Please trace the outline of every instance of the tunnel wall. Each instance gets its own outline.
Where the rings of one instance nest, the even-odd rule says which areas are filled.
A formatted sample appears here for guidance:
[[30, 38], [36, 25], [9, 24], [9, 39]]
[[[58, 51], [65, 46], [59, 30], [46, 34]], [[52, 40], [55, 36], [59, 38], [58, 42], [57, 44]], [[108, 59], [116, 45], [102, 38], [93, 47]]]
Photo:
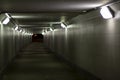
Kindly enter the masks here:
[[65, 29], [59, 29], [52, 32], [49, 32], [44, 35], [44, 41], [45, 45], [51, 49], [54, 52], [60, 55], [67, 60], [78, 66], [83, 69], [89, 72], [102, 79], [103, 80], [120, 80], [120, 6], [119, 6], [120, 4], [117, 3], [110, 6], [114, 11], [115, 13], [115, 17], [107, 20], [102, 18], [99, 12], [100, 11], [99, 9], [83, 14], [80, 15], [74, 18], [70, 21], [71, 24], [67, 26], [69, 28]]
[[[1, 21], [0, 24], [0, 75], [6, 67], [11, 61], [19, 52], [21, 48], [22, 48], [31, 42], [31, 36], [29, 35], [25, 35], [27, 34], [21, 33], [19, 32], [14, 30], [14, 29], [12, 28], [16, 26], [12, 24], [14, 23], [9, 22], [7, 25], [3, 25]], [[4, 14], [0, 14], [0, 22], [5, 16]]]

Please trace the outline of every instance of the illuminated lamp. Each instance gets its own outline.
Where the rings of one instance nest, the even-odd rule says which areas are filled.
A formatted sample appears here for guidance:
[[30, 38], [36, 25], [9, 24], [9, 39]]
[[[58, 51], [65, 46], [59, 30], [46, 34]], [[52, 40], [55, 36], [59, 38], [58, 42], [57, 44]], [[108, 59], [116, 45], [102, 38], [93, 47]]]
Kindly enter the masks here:
[[110, 7], [106, 6], [103, 6], [100, 11], [101, 14], [104, 19], [109, 19], [114, 17], [114, 14]]

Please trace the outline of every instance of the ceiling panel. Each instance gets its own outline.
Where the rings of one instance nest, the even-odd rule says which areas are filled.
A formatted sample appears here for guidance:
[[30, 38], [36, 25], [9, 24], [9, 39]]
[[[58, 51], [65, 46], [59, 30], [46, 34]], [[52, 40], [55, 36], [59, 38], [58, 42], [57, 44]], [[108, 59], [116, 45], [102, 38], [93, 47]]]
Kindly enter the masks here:
[[98, 7], [106, 4], [110, 2], [114, 1], [116, 0], [0, 0], [0, 11], [3, 12], [47, 12], [58, 11], [62, 12], [60, 11], [67, 12], [77, 12], [82, 10], [86, 10]]
[[40, 32], [44, 29], [48, 27], [51, 27], [51, 24], [58, 25], [59, 27], [60, 22], [63, 21], [67, 21], [76, 16], [82, 13], [86, 13], [96, 8], [106, 4], [110, 3], [114, 1], [119, 1], [117, 0], [0, 0], [0, 11], [3, 13], [7, 12], [8, 13], [9, 13], [16, 23], [21, 27], [26, 29], [26, 28], [31, 31], [35, 33]]
[[63, 17], [67, 20], [71, 19], [71, 18], [76, 16], [80, 14], [81, 13], [74, 13], [70, 12], [72, 13], [10, 13], [11, 17], [17, 21], [15, 22], [17, 22], [21, 25], [26, 25], [27, 24], [32, 25], [33, 23], [33, 25], [37, 24], [35, 25], [40, 24], [44, 24], [52, 22], [56, 23], [54, 22], [60, 22]]

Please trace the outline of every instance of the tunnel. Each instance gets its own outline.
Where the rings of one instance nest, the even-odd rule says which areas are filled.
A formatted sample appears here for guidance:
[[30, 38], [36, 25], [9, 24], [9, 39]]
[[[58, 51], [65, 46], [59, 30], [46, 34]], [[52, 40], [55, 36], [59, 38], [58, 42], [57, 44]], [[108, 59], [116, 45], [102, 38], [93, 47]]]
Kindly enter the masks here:
[[0, 0], [0, 80], [120, 80], [120, 0]]

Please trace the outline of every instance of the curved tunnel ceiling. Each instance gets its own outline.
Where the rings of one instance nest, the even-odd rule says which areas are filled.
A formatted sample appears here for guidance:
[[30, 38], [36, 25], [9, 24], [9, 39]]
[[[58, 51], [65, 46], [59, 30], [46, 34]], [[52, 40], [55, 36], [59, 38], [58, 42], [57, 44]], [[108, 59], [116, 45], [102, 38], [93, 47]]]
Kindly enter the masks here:
[[0, 12], [3, 13], [10, 13], [11, 17], [15, 20], [20, 27], [25, 28], [26, 28], [34, 33], [36, 33], [40, 32], [45, 28], [51, 27], [51, 24], [56, 24], [60, 22], [63, 17], [66, 19], [64, 20], [68, 20], [80, 14], [80, 13], [84, 13], [84, 11], [89, 11], [93, 9], [109, 3], [116, 1], [117, 0], [0, 0]]
[[116, 0], [1, 0], [0, 3], [0, 11], [3, 12], [36, 12], [47, 11], [45, 12], [52, 11], [61, 11], [65, 12], [63, 11], [67, 12], [66, 11], [70, 12], [72, 11], [74, 12], [82, 10], [95, 8], [106, 4], [110, 2], [114, 1]]

